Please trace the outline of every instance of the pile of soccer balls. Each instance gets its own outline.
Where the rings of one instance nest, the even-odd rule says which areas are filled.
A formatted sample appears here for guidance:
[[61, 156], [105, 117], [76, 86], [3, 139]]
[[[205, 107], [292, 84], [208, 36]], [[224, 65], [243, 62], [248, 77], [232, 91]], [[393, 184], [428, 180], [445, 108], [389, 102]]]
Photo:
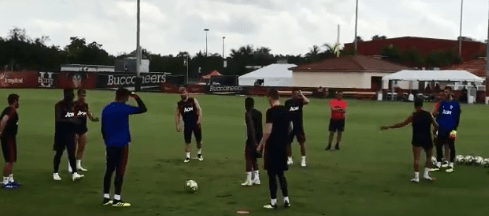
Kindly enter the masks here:
[[[489, 158], [487, 158], [485, 159], [480, 156], [466, 155], [468, 156], [458, 155], [457, 155], [455, 159], [455, 162], [460, 165], [473, 165], [482, 166], [488, 168], [489, 168]], [[436, 157], [432, 157], [432, 161], [434, 165], [435, 164], [437, 163]]]

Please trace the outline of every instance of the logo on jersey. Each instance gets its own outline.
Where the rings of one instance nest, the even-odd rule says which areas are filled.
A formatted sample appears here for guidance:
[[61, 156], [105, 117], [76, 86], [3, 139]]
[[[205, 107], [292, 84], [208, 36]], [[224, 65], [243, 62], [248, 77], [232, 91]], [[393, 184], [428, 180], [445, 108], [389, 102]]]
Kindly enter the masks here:
[[293, 111], [298, 111], [299, 109], [299, 107], [291, 107], [290, 109], [291, 113]]
[[442, 114], [449, 115], [453, 114], [452, 113], [452, 111], [447, 110], [443, 110]]
[[70, 118], [75, 116], [74, 112], [67, 112], [65, 116], [65, 118]]
[[190, 112], [194, 110], [194, 108], [192, 107], [188, 107], [184, 109], [184, 113]]
[[77, 116], [82, 117], [80, 116], [85, 116], [88, 114], [85, 112], [79, 111], [77, 114]]

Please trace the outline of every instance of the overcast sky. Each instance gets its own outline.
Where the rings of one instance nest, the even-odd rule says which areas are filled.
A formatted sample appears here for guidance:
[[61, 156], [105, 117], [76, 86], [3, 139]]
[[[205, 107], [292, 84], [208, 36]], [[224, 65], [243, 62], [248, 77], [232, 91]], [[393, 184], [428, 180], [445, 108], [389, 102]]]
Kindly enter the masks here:
[[[354, 38], [355, 14], [355, 0], [141, 0], [141, 46], [154, 53], [176, 54], [180, 51], [189, 51], [192, 55], [200, 50], [205, 51], [205, 35], [204, 28], [209, 28], [208, 39], [208, 53], [222, 53], [222, 37], [225, 36], [226, 56], [231, 48], [236, 48], [248, 44], [270, 47], [273, 54], [305, 54], [311, 46], [337, 42], [337, 24], [341, 25], [340, 43], [351, 43]], [[104, 49], [113, 54], [133, 51], [136, 46], [136, 0], [0, 0], [0, 36], [5, 37], [13, 27], [25, 28], [30, 37], [50, 36], [50, 44], [64, 46], [68, 44], [71, 36], [83, 37], [89, 42], [95, 41], [102, 44]], [[366, 40], [377, 34], [389, 37], [411, 36], [456, 39], [459, 33], [460, 6], [461, 0], [359, 0], [359, 15], [358, 34]], [[488, 37], [488, 0], [464, 0], [464, 11], [463, 35], [483, 41]]]

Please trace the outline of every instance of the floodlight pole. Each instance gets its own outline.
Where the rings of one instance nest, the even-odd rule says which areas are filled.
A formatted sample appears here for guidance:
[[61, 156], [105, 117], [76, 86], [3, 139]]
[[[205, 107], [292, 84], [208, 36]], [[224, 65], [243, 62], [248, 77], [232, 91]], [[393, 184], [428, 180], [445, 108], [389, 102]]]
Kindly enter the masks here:
[[463, 18], [463, 0], [461, 0], [461, 4], [460, 21], [460, 25], [459, 42], [459, 56], [462, 57], [462, 28], [463, 20], [462, 22]]
[[140, 38], [140, 0], [137, 0], [137, 40], [136, 59], [136, 73], [137, 77], [135, 85], [135, 89], [136, 91], [140, 91], [141, 89], [141, 84], [140, 73], [141, 67], [140, 69], [141, 63], [141, 57]]
[[357, 38], [358, 38], [357, 32], [358, 24], [358, 0], [356, 0], [356, 11], [355, 26], [355, 36], [354, 43], [355, 53], [357, 53], [358, 45], [357, 47], [358, 42]]

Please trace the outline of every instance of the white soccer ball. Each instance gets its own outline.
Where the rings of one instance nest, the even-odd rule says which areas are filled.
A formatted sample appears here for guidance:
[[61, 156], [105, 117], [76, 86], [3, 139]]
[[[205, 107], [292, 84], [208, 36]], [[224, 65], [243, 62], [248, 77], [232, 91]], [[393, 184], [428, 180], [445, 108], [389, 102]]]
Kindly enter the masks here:
[[459, 164], [463, 164], [464, 162], [464, 156], [460, 155], [457, 155], [456, 158], [456, 162]]
[[185, 190], [190, 193], [193, 193], [197, 191], [198, 189], [198, 184], [193, 180], [188, 180], [186, 183]]
[[487, 168], [489, 168], [489, 158], [487, 158], [483, 160], [483, 166]]
[[474, 161], [474, 158], [471, 156], [469, 155], [465, 157], [464, 160], [465, 164], [468, 165], [472, 165]]
[[476, 156], [474, 159], [474, 163], [477, 165], [483, 165], [483, 158], [479, 156]]
[[433, 165], [436, 165], [437, 164], [437, 160], [435, 156], [432, 156], [431, 161]]

